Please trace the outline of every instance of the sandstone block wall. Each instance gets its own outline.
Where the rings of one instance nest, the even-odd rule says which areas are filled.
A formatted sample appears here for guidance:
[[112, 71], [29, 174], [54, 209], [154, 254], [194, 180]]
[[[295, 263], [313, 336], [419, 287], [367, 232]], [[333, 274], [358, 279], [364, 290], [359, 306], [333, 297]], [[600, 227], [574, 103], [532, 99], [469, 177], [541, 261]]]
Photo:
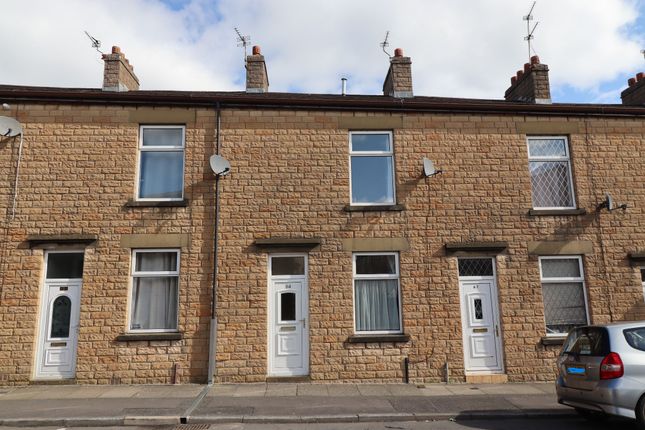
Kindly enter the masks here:
[[[510, 381], [552, 380], [558, 346], [542, 346], [545, 326], [537, 256], [527, 253], [529, 240], [591, 240], [592, 252], [583, 256], [590, 320], [599, 323], [642, 315], [643, 295], [638, 268], [631, 266], [626, 253], [645, 248], [645, 188], [642, 168], [644, 123], [640, 119], [430, 114], [384, 114], [290, 110], [222, 109], [222, 153], [231, 163], [232, 173], [221, 180], [220, 245], [218, 307], [217, 382], [264, 382], [267, 372], [267, 251], [252, 246], [254, 240], [268, 237], [321, 238], [321, 246], [309, 252], [310, 375], [313, 382], [401, 382], [404, 357], [410, 358], [410, 377], [413, 382], [442, 382], [447, 361], [453, 382], [465, 380], [456, 256], [445, 253], [446, 242], [508, 241], [508, 249], [495, 256], [506, 374]], [[26, 238], [32, 234], [95, 233], [99, 240], [86, 248], [76, 380], [80, 383], [170, 383], [175, 363], [179, 366], [179, 382], [204, 382], [206, 378], [213, 240], [213, 179], [207, 160], [214, 151], [215, 112], [211, 109], [111, 107], [82, 105], [16, 104], [11, 114], [24, 123], [25, 135], [16, 217], [0, 225], [0, 384], [27, 384], [32, 377], [44, 251], [27, 247]], [[125, 332], [130, 282], [130, 249], [121, 245], [122, 234], [190, 234], [190, 243], [181, 249], [179, 328], [185, 338], [178, 341], [116, 341], [116, 337]], [[406, 238], [411, 248], [400, 253], [400, 282], [404, 332], [412, 337], [405, 343], [348, 344], [347, 337], [353, 334], [352, 253], [343, 249], [342, 240], [354, 238]], [[128, 207], [125, 202], [134, 197], [139, 124], [155, 124], [155, 114], [161, 123], [186, 124], [185, 207]], [[397, 212], [346, 212], [342, 208], [349, 203], [348, 130], [373, 130], [396, 122], [393, 132], [397, 202], [406, 208]], [[528, 216], [531, 200], [525, 131], [538, 127], [543, 134], [569, 135], [577, 206], [587, 214], [572, 216]], [[9, 211], [18, 145], [2, 140], [0, 148], [0, 194], [3, 215]], [[595, 211], [607, 192], [629, 208], [625, 211]], [[421, 176], [423, 156], [431, 158], [444, 174], [427, 179]]]

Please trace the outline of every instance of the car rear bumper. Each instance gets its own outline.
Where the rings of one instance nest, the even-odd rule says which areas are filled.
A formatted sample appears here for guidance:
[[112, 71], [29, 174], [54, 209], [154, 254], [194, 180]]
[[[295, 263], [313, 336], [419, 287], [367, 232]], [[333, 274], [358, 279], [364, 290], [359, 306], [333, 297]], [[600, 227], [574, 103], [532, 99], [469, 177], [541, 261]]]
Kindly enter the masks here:
[[577, 408], [593, 410], [619, 416], [635, 419], [635, 410], [640, 394], [631, 387], [631, 383], [625, 383], [625, 380], [620, 379], [601, 381], [593, 390], [589, 391], [572, 388], [564, 386], [562, 378], [559, 377], [556, 382], [556, 390], [558, 403]]

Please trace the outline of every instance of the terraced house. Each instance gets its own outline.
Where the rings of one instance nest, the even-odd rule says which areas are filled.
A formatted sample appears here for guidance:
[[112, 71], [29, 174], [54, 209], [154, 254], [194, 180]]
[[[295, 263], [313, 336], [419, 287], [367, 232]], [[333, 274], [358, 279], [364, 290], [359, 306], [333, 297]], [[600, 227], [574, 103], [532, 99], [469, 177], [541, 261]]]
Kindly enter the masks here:
[[314, 382], [459, 382], [540, 381], [554, 379], [554, 359], [566, 330], [581, 324], [645, 318], [645, 187], [644, 183], [645, 81], [640, 73], [624, 91], [621, 105], [551, 103], [547, 68], [536, 56], [514, 78], [503, 100], [480, 100], [417, 96], [413, 93], [411, 60], [399, 49], [391, 60], [381, 96], [270, 93], [267, 67], [258, 47], [247, 59], [247, 86], [244, 92], [143, 91], [126, 57], [116, 47], [106, 56], [103, 89], [0, 86], [2, 137], [0, 141], [0, 202], [3, 221], [0, 227], [0, 384], [23, 384], [61, 380], [81, 384], [228, 382], [305, 379]]

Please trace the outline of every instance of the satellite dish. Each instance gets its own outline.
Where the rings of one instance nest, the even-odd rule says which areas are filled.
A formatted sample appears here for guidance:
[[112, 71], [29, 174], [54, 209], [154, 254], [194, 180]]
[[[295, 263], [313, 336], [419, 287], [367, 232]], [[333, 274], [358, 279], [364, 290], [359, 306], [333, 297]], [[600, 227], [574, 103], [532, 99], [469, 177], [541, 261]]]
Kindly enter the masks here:
[[442, 173], [442, 170], [436, 170], [433, 163], [430, 159], [424, 157], [423, 159], [423, 163], [424, 175], [427, 177]]
[[210, 165], [211, 169], [216, 176], [224, 176], [230, 173], [230, 162], [223, 157], [219, 155], [215, 154], [210, 157]]
[[23, 132], [21, 124], [15, 119], [10, 117], [0, 116], [0, 137], [14, 137], [19, 135]]
[[613, 199], [609, 193], [606, 193], [606, 201], [605, 203], [608, 210], [611, 211], [614, 209], [614, 204]]

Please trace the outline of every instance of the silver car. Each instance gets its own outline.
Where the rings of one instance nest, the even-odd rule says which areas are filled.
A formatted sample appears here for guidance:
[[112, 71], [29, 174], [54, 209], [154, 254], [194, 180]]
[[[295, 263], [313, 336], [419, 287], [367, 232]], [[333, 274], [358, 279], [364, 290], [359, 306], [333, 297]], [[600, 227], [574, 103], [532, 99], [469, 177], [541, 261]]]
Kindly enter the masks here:
[[641, 427], [645, 429], [645, 321], [579, 327], [570, 331], [557, 361], [559, 373], [556, 383], [558, 402], [573, 407], [582, 415], [588, 418], [596, 418], [606, 414], [636, 419]]

